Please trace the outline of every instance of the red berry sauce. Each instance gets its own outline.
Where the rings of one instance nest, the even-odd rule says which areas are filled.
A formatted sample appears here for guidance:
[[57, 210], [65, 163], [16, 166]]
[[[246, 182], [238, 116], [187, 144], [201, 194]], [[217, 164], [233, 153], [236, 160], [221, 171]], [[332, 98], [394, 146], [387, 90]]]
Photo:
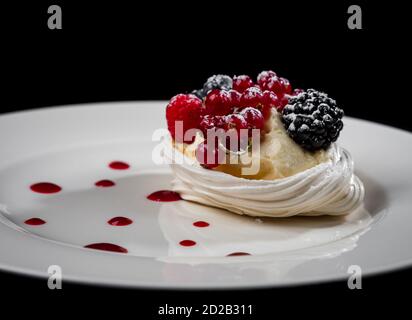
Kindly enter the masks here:
[[202, 221], [197, 221], [192, 224], [195, 226], [201, 228], [208, 227], [210, 224], [208, 222]]
[[36, 183], [30, 186], [30, 188], [33, 192], [45, 194], [51, 194], [60, 192], [62, 189], [61, 187], [53, 183], [47, 182], [39, 182], [41, 183]]
[[128, 253], [128, 251], [127, 249], [122, 247], [115, 244], [109, 243], [95, 243], [84, 246], [84, 247], [87, 248], [98, 250], [114, 252], [123, 253]]
[[95, 183], [95, 186], [100, 187], [110, 187], [115, 186], [115, 182], [114, 182], [110, 180], [100, 180]]
[[147, 196], [147, 199], [158, 202], [169, 202], [181, 200], [180, 194], [176, 192], [168, 190], [161, 190], [154, 192]]
[[119, 217], [115, 217], [109, 220], [108, 223], [109, 224], [113, 226], [126, 226], [132, 224], [133, 222], [132, 220], [126, 217], [118, 216]]
[[188, 247], [196, 245], [196, 242], [192, 240], [183, 240], [178, 243], [182, 246]]
[[125, 170], [130, 168], [130, 165], [124, 162], [120, 161], [114, 161], [109, 164], [109, 167], [114, 170]]
[[228, 257], [235, 256], [244, 256], [251, 255], [250, 253], [244, 252], [234, 252], [232, 253], [231, 253], [227, 255]]
[[46, 223], [47, 222], [42, 219], [38, 218], [31, 218], [23, 222], [26, 223], [24, 224], [35, 226], [42, 225]]

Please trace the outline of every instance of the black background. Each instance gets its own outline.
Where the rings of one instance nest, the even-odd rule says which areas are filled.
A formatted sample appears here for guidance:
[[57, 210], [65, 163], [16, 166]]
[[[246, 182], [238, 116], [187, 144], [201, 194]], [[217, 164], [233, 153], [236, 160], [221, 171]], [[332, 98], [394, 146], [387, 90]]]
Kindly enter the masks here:
[[[403, 80], [402, 75], [409, 75], [405, 59], [409, 54], [406, 48], [410, 35], [406, 10], [398, 4], [378, 4], [374, 2], [316, 1], [258, 1], [242, 4], [238, 1], [169, 2], [165, 5], [154, 1], [147, 3], [114, 1], [110, 3], [49, 1], [33, 3], [20, 1], [12, 5], [1, 4], [1, 97], [0, 112], [5, 112], [67, 104], [102, 101], [168, 99], [173, 95], [200, 87], [208, 76], [216, 73], [257, 75], [261, 70], [270, 69], [289, 79], [294, 87], [306, 88], [313, 87], [327, 92], [336, 99], [348, 115], [388, 124], [412, 131], [408, 110], [411, 106], [407, 99], [409, 82]], [[11, 301], [25, 301], [28, 310], [36, 310], [35, 300], [42, 300], [45, 306], [68, 302], [59, 309], [69, 313], [88, 306], [90, 310], [132, 311], [135, 316], [145, 314], [147, 318], [153, 317], [160, 304], [242, 303], [257, 304], [257, 318], [285, 307], [284, 302], [297, 300], [300, 307], [291, 309], [294, 313], [301, 312], [319, 314], [319, 309], [315, 307], [320, 301], [340, 305], [339, 310], [350, 311], [353, 305], [362, 305], [365, 297], [376, 294], [375, 304], [382, 298], [412, 284], [412, 270], [405, 270], [364, 279], [364, 289], [356, 292], [349, 290], [344, 282], [339, 282], [292, 288], [229, 292], [186, 292], [127, 290], [64, 283], [64, 289], [58, 292], [48, 290], [46, 281], [0, 272], [1, 291]], [[349, 30], [347, 26], [347, 9], [350, 4], [360, 4], [363, 11], [363, 30]], [[61, 5], [63, 13], [63, 30], [49, 30], [47, 26], [47, 7], [53, 4]], [[351, 308], [343, 308], [340, 301], [345, 301]], [[90, 300], [101, 302], [91, 304]]]

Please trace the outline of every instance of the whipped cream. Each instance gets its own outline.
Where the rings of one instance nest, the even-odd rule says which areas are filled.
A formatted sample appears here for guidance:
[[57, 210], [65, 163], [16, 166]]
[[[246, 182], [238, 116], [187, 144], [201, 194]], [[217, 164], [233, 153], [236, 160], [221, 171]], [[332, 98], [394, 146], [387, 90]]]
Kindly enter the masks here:
[[183, 199], [211, 206], [226, 209], [237, 214], [265, 217], [288, 217], [296, 215], [306, 215], [310, 216], [323, 215], [341, 215], [349, 213], [360, 206], [364, 197], [364, 188], [362, 182], [354, 173], [354, 164], [349, 152], [336, 144], [332, 144], [327, 151], [329, 160], [291, 176], [283, 178], [270, 180], [257, 180], [238, 177], [222, 172], [202, 168], [196, 159], [190, 158], [174, 148], [170, 140], [166, 139], [165, 143], [164, 156], [176, 176], [172, 183], [174, 190], [180, 193]]

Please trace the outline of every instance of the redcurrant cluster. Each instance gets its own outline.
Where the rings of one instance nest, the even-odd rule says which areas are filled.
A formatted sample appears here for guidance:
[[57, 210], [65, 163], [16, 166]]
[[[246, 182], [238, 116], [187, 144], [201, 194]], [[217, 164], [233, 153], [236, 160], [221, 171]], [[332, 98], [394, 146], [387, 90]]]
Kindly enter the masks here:
[[[289, 81], [285, 78], [279, 77], [272, 71], [263, 71], [258, 75], [256, 83], [247, 75], [243, 75], [231, 77], [224, 75], [216, 75], [209, 78], [201, 90], [196, 90], [191, 94], [178, 94], [171, 99], [166, 109], [166, 116], [169, 131], [176, 142], [192, 143], [195, 137], [185, 138], [186, 131], [190, 129], [198, 129], [207, 137], [207, 130], [223, 129], [225, 132], [230, 131], [237, 133], [239, 138], [242, 129], [247, 130], [249, 138], [253, 129], [263, 130], [265, 122], [270, 116], [272, 107], [281, 111], [288, 102], [289, 97], [299, 93], [299, 89], [293, 91]], [[206, 140], [198, 148], [197, 157], [204, 167], [212, 168], [218, 165], [221, 152], [218, 153], [219, 143], [211, 149]], [[210, 160], [204, 159], [208, 151], [216, 155]], [[183, 125], [183, 130], [176, 130], [176, 125], [180, 120]], [[238, 146], [243, 145], [240, 140]]]

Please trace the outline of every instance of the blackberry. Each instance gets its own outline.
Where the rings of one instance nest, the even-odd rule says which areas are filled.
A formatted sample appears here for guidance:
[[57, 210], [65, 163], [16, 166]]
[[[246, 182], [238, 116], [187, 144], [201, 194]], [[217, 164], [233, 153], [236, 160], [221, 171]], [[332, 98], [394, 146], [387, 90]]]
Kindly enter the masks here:
[[335, 100], [328, 97], [326, 93], [320, 92], [313, 89], [309, 89], [294, 96], [290, 97], [288, 103], [282, 111], [282, 121], [289, 135], [294, 141], [307, 150], [312, 151], [320, 149], [325, 149], [329, 147], [331, 143], [336, 141], [343, 126], [342, 118], [344, 114], [343, 110], [337, 107]]
[[211, 90], [215, 89], [224, 90], [228, 91], [232, 89], [233, 85], [233, 81], [232, 78], [226, 75], [214, 75], [210, 77], [209, 77], [205, 83], [204, 82], [203, 88], [196, 90], [192, 91], [192, 93], [196, 96], [201, 99], [204, 99]]
[[214, 89], [224, 90], [228, 91], [232, 89], [233, 85], [233, 82], [232, 78], [226, 75], [214, 75], [210, 77], [209, 77], [205, 83], [203, 87], [203, 91], [206, 96], [209, 91], [210, 91]]
[[197, 97], [201, 99], [202, 99], [207, 95], [205, 94], [203, 89], [198, 89], [200, 90], [193, 90], [192, 93], [193, 94]]

